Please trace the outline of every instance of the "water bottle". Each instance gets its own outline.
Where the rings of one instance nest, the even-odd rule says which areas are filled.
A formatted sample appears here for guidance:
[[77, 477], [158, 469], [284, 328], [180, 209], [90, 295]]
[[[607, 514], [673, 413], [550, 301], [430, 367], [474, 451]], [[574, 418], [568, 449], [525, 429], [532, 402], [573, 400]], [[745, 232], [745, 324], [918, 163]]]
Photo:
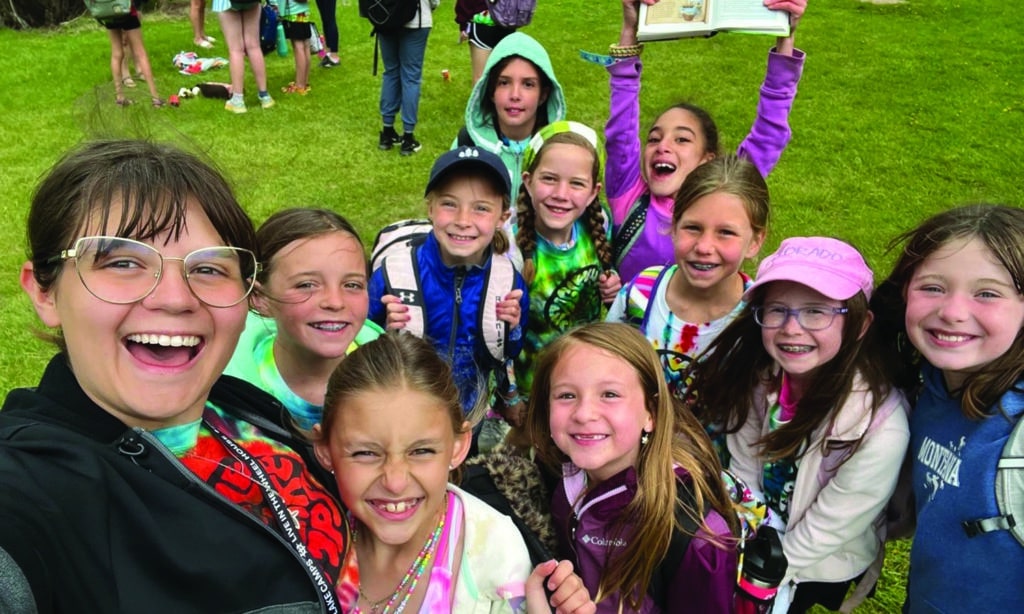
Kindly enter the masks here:
[[287, 57], [288, 53], [288, 43], [284, 31], [283, 25], [278, 22], [277, 29], [277, 54], [281, 57]]
[[765, 614], [770, 612], [780, 584], [786, 573], [788, 562], [784, 553], [779, 535], [773, 527], [762, 525], [758, 530], [755, 538], [746, 542], [743, 555], [742, 572], [736, 589], [736, 614]]

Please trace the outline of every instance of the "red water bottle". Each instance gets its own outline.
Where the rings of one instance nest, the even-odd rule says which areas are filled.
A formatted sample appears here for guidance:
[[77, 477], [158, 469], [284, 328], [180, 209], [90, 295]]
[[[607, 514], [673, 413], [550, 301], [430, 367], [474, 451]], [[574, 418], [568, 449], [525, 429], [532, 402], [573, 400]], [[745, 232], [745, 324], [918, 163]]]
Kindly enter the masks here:
[[755, 538], [747, 541], [744, 547], [742, 569], [736, 592], [736, 614], [765, 614], [771, 611], [780, 584], [785, 576], [788, 565], [778, 532], [770, 526], [764, 525], [759, 527]]

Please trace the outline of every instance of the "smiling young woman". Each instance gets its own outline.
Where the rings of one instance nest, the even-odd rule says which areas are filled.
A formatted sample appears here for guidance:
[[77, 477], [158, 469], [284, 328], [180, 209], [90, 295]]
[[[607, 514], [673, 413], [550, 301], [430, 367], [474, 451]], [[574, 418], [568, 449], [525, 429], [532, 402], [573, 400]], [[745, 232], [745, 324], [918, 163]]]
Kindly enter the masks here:
[[29, 259], [22, 267], [21, 284], [59, 348], [36, 387], [11, 391], [0, 413], [0, 560], [4, 570], [0, 610], [21, 612], [76, 611], [86, 604], [95, 611], [249, 611], [296, 603], [301, 611], [338, 611], [354, 601], [354, 561], [349, 555], [349, 530], [342, 507], [322, 484], [334, 484], [312, 459], [310, 447], [281, 424], [280, 406], [255, 387], [221, 375], [241, 333], [257, 269], [253, 226], [222, 177], [208, 165], [177, 149], [141, 141], [98, 141], [73, 150], [61, 159], [37, 187], [28, 217]]

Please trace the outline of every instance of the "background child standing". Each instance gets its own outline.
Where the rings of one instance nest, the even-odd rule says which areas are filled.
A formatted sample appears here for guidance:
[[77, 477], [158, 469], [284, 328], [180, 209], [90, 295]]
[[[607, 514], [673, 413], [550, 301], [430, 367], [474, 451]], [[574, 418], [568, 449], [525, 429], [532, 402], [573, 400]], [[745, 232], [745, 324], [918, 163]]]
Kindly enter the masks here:
[[756, 256], [766, 236], [769, 213], [769, 195], [767, 185], [753, 163], [730, 154], [716, 158], [698, 167], [687, 177], [677, 195], [672, 220], [671, 243], [674, 249], [675, 265], [649, 267], [624, 286], [609, 311], [607, 320], [628, 323], [638, 328], [648, 339], [658, 353], [671, 392], [682, 400], [687, 391], [686, 373], [697, 358], [743, 308], [742, 297], [751, 280], [740, 269], [746, 259]]
[[[529, 304], [521, 274], [514, 272], [513, 289], [494, 305], [483, 304], [485, 286], [495, 257], [501, 257], [509, 249], [506, 235], [499, 230], [509, 215], [509, 174], [499, 157], [476, 147], [461, 147], [442, 154], [434, 163], [426, 188], [427, 212], [433, 228], [423, 242], [411, 248], [419, 296], [424, 312], [424, 336], [432, 341], [436, 350], [452, 362], [455, 380], [459, 386], [463, 409], [468, 412], [474, 408], [481, 393], [486, 397], [488, 379], [493, 374], [501, 380], [499, 388], [507, 395], [509, 382], [504, 379], [505, 361], [496, 359], [486, 347], [480, 323], [480, 311], [494, 309], [496, 317], [507, 326], [506, 360], [520, 353]], [[386, 275], [388, 257], [384, 264], [373, 273], [370, 283], [370, 319], [389, 329], [404, 329], [410, 320], [409, 307]]]
[[[910, 453], [917, 526], [911, 547], [906, 612], [1010, 612], [1024, 608], [1024, 548], [1006, 528], [973, 532], [966, 530], [983, 528], [977, 521], [991, 518], [990, 526], [1002, 516], [995, 499], [996, 465], [1009, 435], [1024, 413], [1024, 210], [1009, 206], [971, 205], [937, 214], [895, 240], [903, 245], [892, 272], [880, 288], [874, 304], [888, 326], [886, 338], [894, 342], [890, 353], [906, 355], [907, 383], [920, 390], [911, 417]], [[908, 340], [917, 353], [908, 353]]]
[[516, 359], [516, 378], [523, 404], [518, 408], [510, 407], [505, 416], [513, 425], [520, 423], [532, 380], [532, 369], [535, 356], [547, 343], [574, 326], [602, 319], [603, 304], [613, 301], [621, 285], [618, 275], [611, 267], [610, 228], [600, 202], [600, 165], [596, 132], [577, 122], [559, 121], [545, 126], [532, 139], [524, 154], [523, 186], [518, 205], [520, 227], [516, 239], [524, 259], [523, 274], [529, 289], [531, 311], [523, 350]]
[[286, 86], [282, 87], [282, 92], [306, 95], [310, 90], [309, 82], [310, 64], [310, 39], [312, 35], [308, 0], [268, 0], [269, 3], [277, 9], [286, 39], [291, 42], [295, 63], [295, 79]]
[[784, 533], [781, 542], [789, 564], [775, 607], [792, 598], [789, 613], [802, 613], [818, 602], [833, 611], [840, 608], [852, 580], [859, 583], [854, 599], [861, 599], [873, 586], [881, 565], [884, 510], [893, 491], [909, 438], [904, 397], [887, 380], [882, 356], [871, 329], [872, 315], [868, 308], [874, 276], [859, 253], [841, 240], [819, 237], [786, 239], [759, 267], [756, 280], [743, 296], [748, 306], [717, 338], [696, 371], [696, 414], [703, 420], [725, 426], [731, 459], [729, 469], [748, 485], [761, 491], [770, 510], [770, 523]]
[[[555, 491], [551, 509], [563, 548], [573, 554], [576, 567], [602, 613], [663, 611], [714, 614], [732, 611], [738, 559], [734, 538], [737, 518], [720, 477], [721, 467], [702, 426], [669, 394], [656, 357], [649, 343], [636, 330], [622, 324], [594, 323], [575, 328], [552, 342], [538, 359], [527, 421], [530, 437], [542, 459], [553, 468], [562, 467], [562, 479]], [[672, 547], [676, 529], [676, 506], [680, 506], [694, 528], [677, 569], [669, 570], [660, 594], [651, 593], [652, 575]]]
[[236, 114], [247, 113], [247, 107], [244, 100], [244, 88], [245, 60], [248, 59], [258, 90], [258, 98], [261, 108], [268, 109], [274, 106], [275, 102], [267, 88], [266, 66], [260, 44], [260, 23], [261, 7], [259, 1], [245, 2], [232, 2], [228, 0], [213, 0], [212, 10], [217, 13], [221, 29], [229, 50], [229, 67], [231, 83], [230, 97], [225, 104], [225, 110]]
[[147, 53], [144, 44], [141, 29], [141, 20], [137, 3], [133, 1], [129, 14], [122, 16], [97, 21], [107, 29], [111, 47], [110, 65], [114, 83], [116, 104], [120, 106], [128, 106], [133, 102], [124, 96], [123, 87], [135, 87], [129, 68], [126, 59], [125, 47], [130, 48], [136, 67], [145, 80], [150, 93], [152, 106], [158, 108], [163, 107], [165, 103], [158, 93]]

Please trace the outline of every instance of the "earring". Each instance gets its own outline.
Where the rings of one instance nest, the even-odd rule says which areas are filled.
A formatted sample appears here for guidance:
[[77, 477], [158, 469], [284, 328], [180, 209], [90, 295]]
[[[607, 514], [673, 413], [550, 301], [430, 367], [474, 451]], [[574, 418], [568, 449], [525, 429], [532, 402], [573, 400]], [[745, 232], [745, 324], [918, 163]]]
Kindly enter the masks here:
[[641, 434], [640, 442], [641, 446], [644, 446], [648, 444], [649, 440], [650, 433], [646, 431], [642, 431], [642, 436]]
[[449, 464], [449, 471], [453, 471], [455, 469], [455, 465], [453, 464]]

